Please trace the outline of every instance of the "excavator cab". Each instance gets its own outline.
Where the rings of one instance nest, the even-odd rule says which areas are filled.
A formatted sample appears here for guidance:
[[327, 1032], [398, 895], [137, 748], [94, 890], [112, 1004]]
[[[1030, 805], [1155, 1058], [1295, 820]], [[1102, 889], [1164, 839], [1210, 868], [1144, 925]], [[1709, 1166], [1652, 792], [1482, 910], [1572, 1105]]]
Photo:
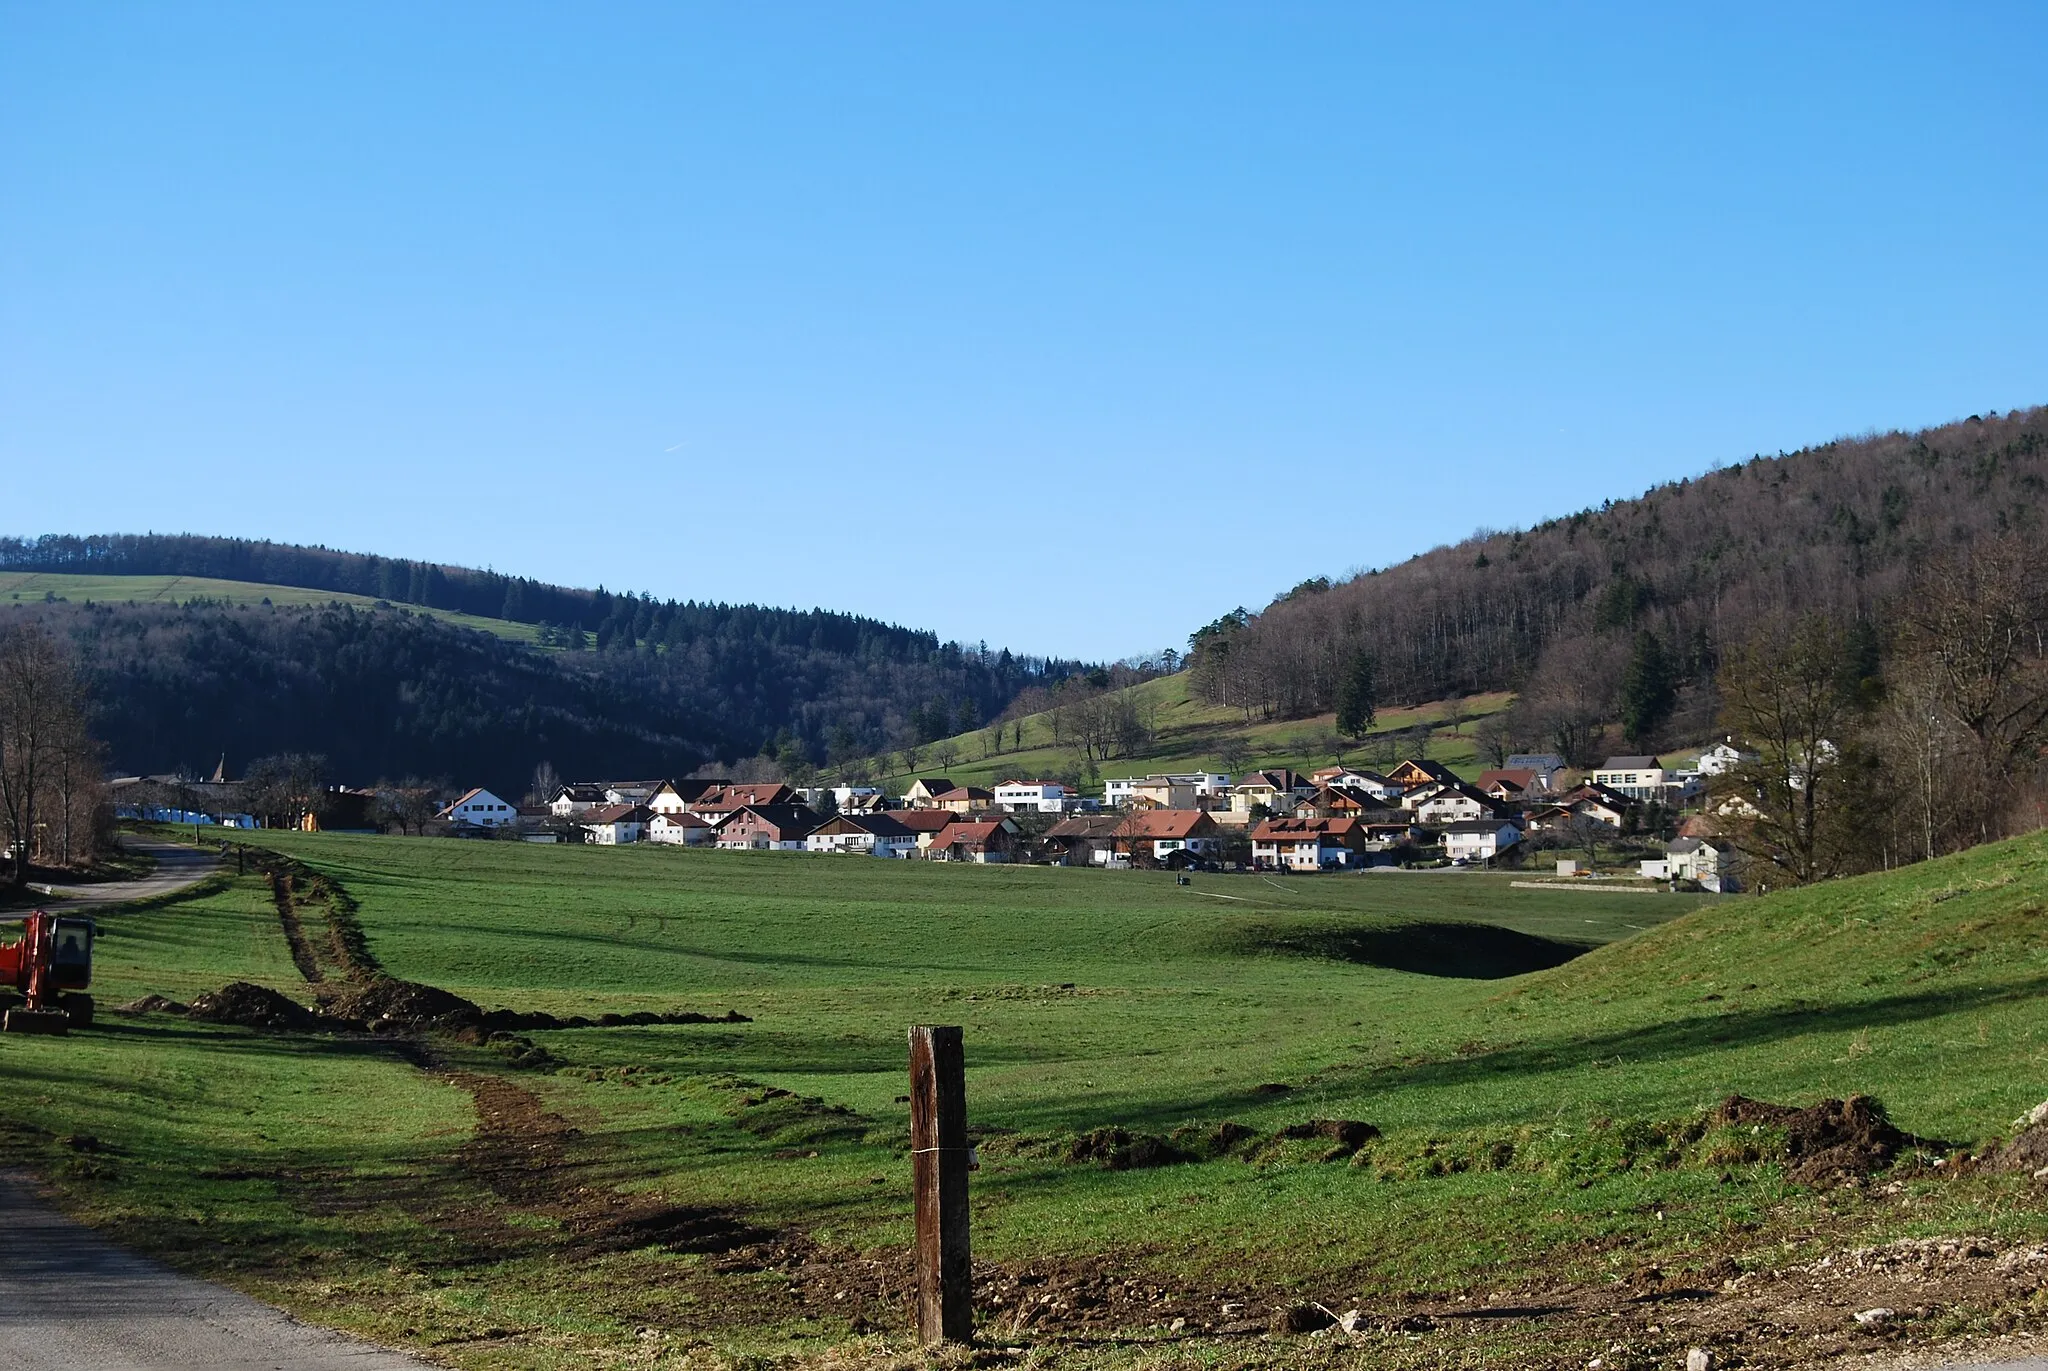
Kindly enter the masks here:
[[11, 991], [21, 996], [23, 1003], [9, 1005], [0, 1016], [0, 1031], [63, 1034], [73, 1027], [90, 1027], [94, 1013], [94, 1001], [85, 991], [90, 986], [96, 925], [90, 918], [54, 916], [38, 910], [23, 919], [21, 938], [10, 944], [0, 944], [0, 992]]
[[51, 944], [51, 968], [53, 985], [60, 991], [82, 991], [90, 987], [92, 971], [92, 947], [97, 928], [91, 919], [78, 917], [55, 918]]

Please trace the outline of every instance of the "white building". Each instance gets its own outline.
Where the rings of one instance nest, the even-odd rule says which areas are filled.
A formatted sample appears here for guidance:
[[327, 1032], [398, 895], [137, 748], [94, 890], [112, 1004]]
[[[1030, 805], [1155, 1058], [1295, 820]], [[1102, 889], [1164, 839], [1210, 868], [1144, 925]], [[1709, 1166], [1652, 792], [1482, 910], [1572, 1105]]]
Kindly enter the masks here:
[[1703, 751], [1698, 759], [1697, 770], [1701, 776], [1712, 776], [1726, 774], [1736, 768], [1744, 759], [1744, 754], [1734, 746], [1730, 738]]
[[1164, 807], [1183, 807], [1176, 803], [1184, 799], [1187, 805], [1216, 800], [1231, 791], [1231, 776], [1221, 773], [1155, 773], [1140, 777], [1114, 778], [1104, 781], [1103, 808], [1121, 808], [1145, 793]]
[[652, 813], [643, 806], [616, 804], [593, 807], [580, 816], [579, 825], [588, 834], [588, 841], [596, 845], [625, 845], [643, 841]]
[[1030, 812], [1056, 814], [1066, 811], [1068, 797], [1066, 788], [1061, 782], [1041, 780], [1009, 780], [999, 783], [994, 789], [994, 805], [1009, 812]]
[[1489, 820], [1457, 823], [1447, 826], [1443, 831], [1445, 851], [1450, 860], [1472, 862], [1490, 860], [1519, 841], [1521, 834], [1514, 825]]
[[691, 846], [710, 845], [715, 837], [713, 827], [709, 821], [683, 811], [664, 809], [656, 812], [647, 826], [647, 836], [649, 841], [674, 845]]
[[476, 827], [493, 828], [513, 825], [517, 820], [517, 808], [486, 790], [479, 788], [471, 790], [440, 811], [436, 817], [444, 821]]
[[1404, 807], [1411, 809], [1417, 822], [1425, 824], [1462, 823], [1491, 819], [1496, 809], [1491, 798], [1460, 785], [1445, 784], [1427, 788], [1404, 800]]
[[906, 858], [918, 855], [917, 833], [883, 812], [869, 814], [841, 813], [829, 819], [805, 837], [804, 846], [807, 851], [841, 855], [852, 854], [888, 858]]

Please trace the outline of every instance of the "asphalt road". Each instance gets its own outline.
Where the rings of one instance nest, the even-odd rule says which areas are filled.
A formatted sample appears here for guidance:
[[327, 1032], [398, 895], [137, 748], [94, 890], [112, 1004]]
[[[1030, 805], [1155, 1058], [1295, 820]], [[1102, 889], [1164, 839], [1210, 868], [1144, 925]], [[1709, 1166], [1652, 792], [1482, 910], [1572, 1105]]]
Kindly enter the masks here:
[[427, 1364], [393, 1351], [300, 1323], [282, 1312], [218, 1285], [183, 1276], [108, 1243], [42, 1202], [27, 1176], [0, 1172], [0, 1371], [426, 1371]]
[[154, 857], [157, 865], [150, 875], [133, 881], [52, 884], [31, 882], [30, 889], [52, 897], [52, 908], [70, 912], [157, 897], [192, 886], [219, 867], [216, 852], [167, 842], [130, 837], [129, 845]]

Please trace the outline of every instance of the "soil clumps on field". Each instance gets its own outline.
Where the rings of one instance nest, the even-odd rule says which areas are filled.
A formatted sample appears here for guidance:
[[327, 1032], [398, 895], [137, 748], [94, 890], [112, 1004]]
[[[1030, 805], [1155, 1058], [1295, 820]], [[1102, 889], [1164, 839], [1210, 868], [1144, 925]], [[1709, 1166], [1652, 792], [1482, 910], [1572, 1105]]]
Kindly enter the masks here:
[[234, 981], [215, 991], [205, 992], [194, 998], [187, 1010], [190, 1017], [205, 1021], [275, 1031], [306, 1032], [328, 1025], [311, 1010], [274, 990], [243, 981]]
[[1783, 1132], [1788, 1180], [1817, 1188], [1874, 1174], [1889, 1167], [1901, 1152], [1914, 1146], [1939, 1146], [1899, 1130], [1888, 1120], [1883, 1104], [1870, 1096], [1856, 1095], [1843, 1099], [1828, 1099], [1803, 1109], [1731, 1095], [1718, 1106], [1710, 1120], [1718, 1125], [1772, 1128]]

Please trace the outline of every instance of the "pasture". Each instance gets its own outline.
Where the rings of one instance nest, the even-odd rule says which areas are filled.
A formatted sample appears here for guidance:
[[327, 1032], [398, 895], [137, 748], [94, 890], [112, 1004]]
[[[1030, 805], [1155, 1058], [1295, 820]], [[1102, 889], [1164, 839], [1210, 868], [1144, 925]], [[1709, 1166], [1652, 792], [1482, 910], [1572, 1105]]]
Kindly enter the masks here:
[[[1850, 1238], [1953, 1227], [2038, 1235], [2043, 1217], [1993, 1182], [1916, 1189], [1911, 1210], [1802, 1189], [1768, 1155], [1731, 1163], [1681, 1126], [1732, 1092], [1793, 1103], [1874, 1092], [1912, 1133], [1964, 1143], [1993, 1136], [2048, 1091], [2048, 1047], [2037, 1007], [2048, 964], [2040, 920], [2048, 841], [2029, 839], [1889, 875], [1755, 900], [1525, 890], [1469, 873], [1262, 878], [944, 866], [844, 858], [266, 833], [265, 840], [341, 883], [384, 970], [497, 1007], [570, 1013], [736, 1009], [752, 1022], [553, 1030], [527, 1035], [547, 1058], [517, 1069], [488, 1047], [441, 1044], [432, 1059], [352, 1038], [266, 1034], [150, 1014], [67, 1040], [0, 1040], [0, 1069], [17, 1088], [11, 1141], [50, 1170], [78, 1209], [133, 1240], [305, 1312], [478, 1366], [577, 1365], [655, 1325], [722, 1357], [832, 1347], [865, 1328], [901, 1330], [888, 1279], [909, 1240], [903, 1029], [912, 1022], [959, 1022], [966, 1032], [970, 1117], [984, 1148], [974, 1185], [977, 1257], [998, 1273], [1077, 1264], [1180, 1292], [1179, 1318], [1215, 1318], [1203, 1299], [1393, 1300], [1403, 1292], [1513, 1291], [1564, 1279], [1595, 1289], [1647, 1264], [1679, 1267], [1721, 1250], [1778, 1263]], [[106, 920], [101, 1002], [243, 977], [307, 996], [286, 954], [266, 889], [254, 876], [186, 903]], [[592, 1219], [559, 1197], [508, 1189], [477, 1163], [502, 1123], [483, 1080], [509, 1082], [566, 1187], [795, 1240], [852, 1304], [794, 1277], [728, 1270], [714, 1245], [578, 1246]], [[1182, 1142], [1185, 1163], [1125, 1171], [1073, 1157], [1076, 1141], [1115, 1128]], [[1384, 1136], [1345, 1157], [1283, 1132], [1314, 1119], [1367, 1120]], [[520, 1240], [484, 1243], [465, 1216], [488, 1212]], [[1227, 1121], [1254, 1140], [1218, 1154], [1199, 1145]], [[105, 1149], [76, 1155], [59, 1140], [84, 1132]]]

